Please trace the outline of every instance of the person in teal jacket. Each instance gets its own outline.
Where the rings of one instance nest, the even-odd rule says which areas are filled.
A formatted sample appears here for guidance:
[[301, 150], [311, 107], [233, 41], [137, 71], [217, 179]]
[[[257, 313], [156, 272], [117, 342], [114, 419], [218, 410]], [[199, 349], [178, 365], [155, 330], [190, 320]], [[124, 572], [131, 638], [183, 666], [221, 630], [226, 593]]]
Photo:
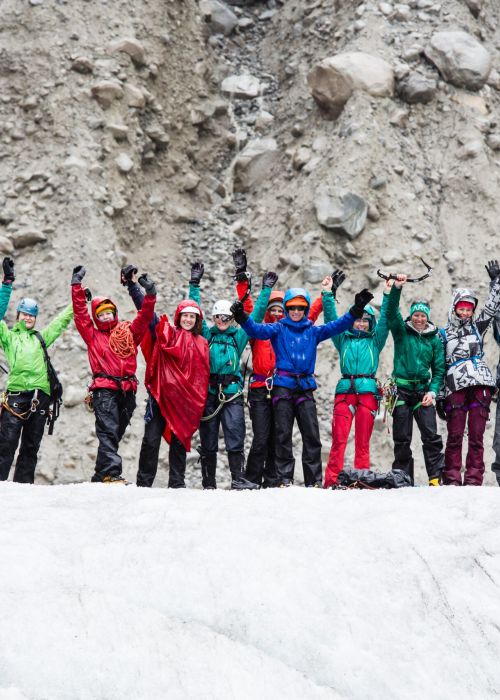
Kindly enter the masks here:
[[445, 357], [443, 345], [439, 337], [438, 328], [430, 321], [430, 306], [426, 301], [418, 300], [413, 302], [410, 307], [410, 315], [404, 320], [399, 310], [401, 290], [406, 281], [406, 275], [399, 274], [391, 289], [387, 307], [387, 317], [390, 330], [394, 340], [394, 356], [393, 379], [397, 388], [397, 399], [393, 413], [394, 462], [392, 468], [404, 470], [414, 481], [414, 464], [411, 448], [413, 422], [414, 418], [421, 433], [424, 459], [430, 486], [439, 486], [444, 463], [443, 442], [437, 431], [436, 410], [436, 397], [442, 385], [445, 373]]
[[[230, 300], [218, 300], [214, 305], [212, 313], [214, 324], [210, 328], [204, 319], [202, 326], [202, 334], [208, 340], [210, 355], [210, 380], [208, 397], [200, 427], [202, 480], [203, 489], [215, 489], [219, 429], [222, 425], [231, 476], [231, 488], [238, 490], [259, 488], [244, 477], [244, 449], [245, 427], [243, 392], [243, 379], [240, 368], [240, 360], [244, 349], [249, 341], [249, 336], [242, 330], [234, 325]], [[263, 320], [266, 312], [271, 290], [277, 280], [277, 275], [273, 272], [267, 272], [263, 278], [262, 289], [256, 302], [252, 317], [259, 322]], [[191, 270], [189, 298], [200, 304], [200, 282], [204, 272], [203, 263], [193, 263]]]
[[[35, 328], [38, 312], [38, 305], [33, 299], [23, 298], [17, 306], [17, 321], [10, 331], [4, 320], [0, 321], [0, 345], [5, 355], [10, 368], [6, 389], [1, 398], [0, 435], [0, 481], [7, 480], [19, 441], [20, 446], [14, 474], [14, 481], [24, 483], [33, 483], [38, 453], [45, 425], [50, 415], [50, 386], [43, 348], [36, 334]], [[69, 324], [74, 315], [70, 304], [47, 326], [39, 332], [48, 347], [57, 339]], [[0, 295], [0, 313], [4, 302], [10, 295], [3, 283]]]
[[[325, 473], [324, 488], [336, 488], [339, 473], [343, 469], [346, 446], [353, 420], [355, 421], [355, 446], [354, 467], [358, 469], [370, 469], [370, 441], [378, 408], [380, 396], [375, 376], [378, 368], [380, 354], [386, 342], [389, 331], [386, 314], [390, 288], [387, 284], [384, 293], [379, 322], [377, 323], [374, 308], [370, 305], [365, 306], [363, 316], [355, 321], [352, 328], [339, 335], [332, 337], [332, 341], [339, 353], [342, 377], [336, 385], [332, 423], [332, 445]], [[337, 280], [327, 277], [323, 280], [322, 302], [325, 323], [338, 319], [334, 292], [346, 278], [342, 271], [337, 271]]]

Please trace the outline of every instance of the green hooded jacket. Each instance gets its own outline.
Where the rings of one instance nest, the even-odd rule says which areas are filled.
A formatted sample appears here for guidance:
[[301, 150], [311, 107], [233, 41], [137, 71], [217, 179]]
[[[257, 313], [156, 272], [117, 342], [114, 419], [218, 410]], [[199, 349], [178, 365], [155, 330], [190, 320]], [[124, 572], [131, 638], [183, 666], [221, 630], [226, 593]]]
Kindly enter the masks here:
[[2, 283], [0, 289], [0, 320], [3, 319], [7, 310], [12, 290], [12, 284], [8, 284]]
[[442, 384], [445, 372], [445, 358], [443, 345], [439, 337], [437, 327], [429, 321], [427, 328], [422, 332], [416, 331], [411, 324], [410, 317], [404, 320], [399, 310], [399, 303], [402, 291], [394, 285], [391, 289], [387, 311], [387, 316], [389, 327], [394, 339], [394, 361], [393, 376], [397, 384], [403, 388], [418, 391], [433, 391], [437, 395]]
[[[243, 379], [240, 368], [240, 362], [241, 356], [249, 340], [249, 336], [240, 328], [232, 325], [226, 331], [219, 331], [215, 325], [210, 328], [204, 319], [202, 325], [202, 334], [208, 341], [210, 352], [210, 373], [221, 375], [231, 374], [239, 378], [237, 382], [233, 382], [224, 388], [224, 393], [228, 395], [235, 394], [243, 388]], [[271, 288], [263, 288], [258, 297], [251, 316], [253, 320], [259, 323], [263, 322], [271, 292]], [[188, 297], [200, 305], [200, 287], [190, 284]], [[213, 394], [218, 392], [218, 388], [210, 387], [209, 392]]]
[[[386, 342], [389, 331], [386, 314], [389, 294], [384, 294], [379, 320], [377, 324], [374, 308], [369, 305], [365, 307], [365, 311], [370, 315], [370, 330], [366, 332], [351, 329], [331, 338], [339, 353], [340, 361], [340, 367], [342, 375], [373, 375], [377, 372], [380, 354]], [[359, 394], [368, 393], [379, 394], [375, 378], [365, 377], [359, 377], [352, 380], [343, 376], [337, 384], [335, 394], [355, 393]], [[334, 296], [331, 291], [321, 293], [325, 323], [329, 322], [338, 318]]]
[[[4, 352], [10, 368], [7, 386], [8, 392], [28, 391], [39, 389], [50, 396], [50, 388], [43, 349], [35, 333], [35, 329], [28, 330], [24, 321], [17, 322], [10, 331], [6, 324], [2, 319], [0, 323], [0, 346]], [[57, 339], [70, 323], [73, 317], [72, 305], [69, 305], [47, 326], [40, 332], [48, 348]]]

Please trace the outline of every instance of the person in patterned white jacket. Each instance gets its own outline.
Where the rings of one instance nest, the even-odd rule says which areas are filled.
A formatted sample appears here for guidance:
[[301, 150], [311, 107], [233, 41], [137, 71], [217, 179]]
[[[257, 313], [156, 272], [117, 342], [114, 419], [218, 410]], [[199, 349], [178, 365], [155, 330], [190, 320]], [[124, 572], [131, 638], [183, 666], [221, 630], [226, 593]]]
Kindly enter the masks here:
[[445, 453], [445, 465], [442, 476], [444, 484], [455, 485], [462, 485], [462, 444], [466, 426], [468, 422], [468, 450], [465, 465], [463, 484], [481, 486], [485, 469], [483, 439], [491, 402], [495, 389], [495, 381], [484, 357], [483, 342], [485, 334], [500, 308], [500, 274], [492, 282], [489, 295], [483, 310], [476, 315], [478, 299], [474, 291], [464, 288], [456, 289], [453, 294], [447, 324], [440, 332], [445, 350], [446, 371], [444, 385], [445, 410], [448, 429], [448, 435]]

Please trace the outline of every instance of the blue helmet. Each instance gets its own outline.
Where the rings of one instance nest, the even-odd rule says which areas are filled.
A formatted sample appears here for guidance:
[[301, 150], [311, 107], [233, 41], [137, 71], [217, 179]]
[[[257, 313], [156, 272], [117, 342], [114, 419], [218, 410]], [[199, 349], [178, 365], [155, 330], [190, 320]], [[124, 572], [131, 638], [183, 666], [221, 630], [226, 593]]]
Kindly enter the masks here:
[[286, 305], [289, 301], [295, 297], [299, 296], [304, 297], [307, 303], [307, 307], [306, 316], [311, 306], [311, 299], [309, 293], [305, 289], [301, 288], [289, 288], [286, 292], [284, 296], [284, 300], [283, 301], [285, 309], [285, 313], [288, 315], [286, 309]]
[[38, 314], [38, 306], [37, 302], [33, 299], [29, 298], [23, 298], [19, 303], [16, 310], [18, 312], [16, 313], [23, 312], [32, 316], [36, 317]]

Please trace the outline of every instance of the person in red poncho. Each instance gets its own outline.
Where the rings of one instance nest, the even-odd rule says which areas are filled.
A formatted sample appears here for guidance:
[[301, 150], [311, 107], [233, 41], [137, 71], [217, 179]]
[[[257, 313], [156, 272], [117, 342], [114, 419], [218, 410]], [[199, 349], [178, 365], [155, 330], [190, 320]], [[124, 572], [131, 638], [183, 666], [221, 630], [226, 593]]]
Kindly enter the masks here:
[[[209, 351], [208, 344], [201, 334], [203, 314], [197, 303], [189, 299], [180, 302], [175, 312], [173, 326], [166, 315], [160, 317], [154, 316], [150, 328], [141, 345], [147, 364], [145, 382], [149, 395], [145, 419], [145, 430], [140, 452], [136, 486], [152, 487], [157, 472], [160, 444], [163, 436], [169, 444], [169, 488], [185, 488], [186, 455], [191, 448], [191, 438], [198, 428], [207, 398], [209, 378]], [[126, 285], [136, 307], [142, 308], [143, 294], [136, 282], [136, 268], [130, 265], [122, 269], [122, 283]]]
[[[276, 359], [270, 340], [250, 339], [252, 354], [252, 374], [249, 381], [248, 400], [253, 431], [253, 438], [246, 465], [246, 479], [264, 488], [270, 488], [279, 486], [275, 465], [275, 437], [273, 411], [271, 396]], [[239, 299], [244, 301], [244, 311], [250, 314], [254, 307], [249, 291], [249, 276], [247, 272], [247, 262], [246, 251], [241, 247], [232, 252], [235, 269], [236, 292]], [[284, 316], [283, 300], [285, 292], [277, 290], [271, 292], [263, 323], [276, 323]], [[314, 324], [322, 311], [322, 300], [320, 295], [311, 306], [308, 317]]]

